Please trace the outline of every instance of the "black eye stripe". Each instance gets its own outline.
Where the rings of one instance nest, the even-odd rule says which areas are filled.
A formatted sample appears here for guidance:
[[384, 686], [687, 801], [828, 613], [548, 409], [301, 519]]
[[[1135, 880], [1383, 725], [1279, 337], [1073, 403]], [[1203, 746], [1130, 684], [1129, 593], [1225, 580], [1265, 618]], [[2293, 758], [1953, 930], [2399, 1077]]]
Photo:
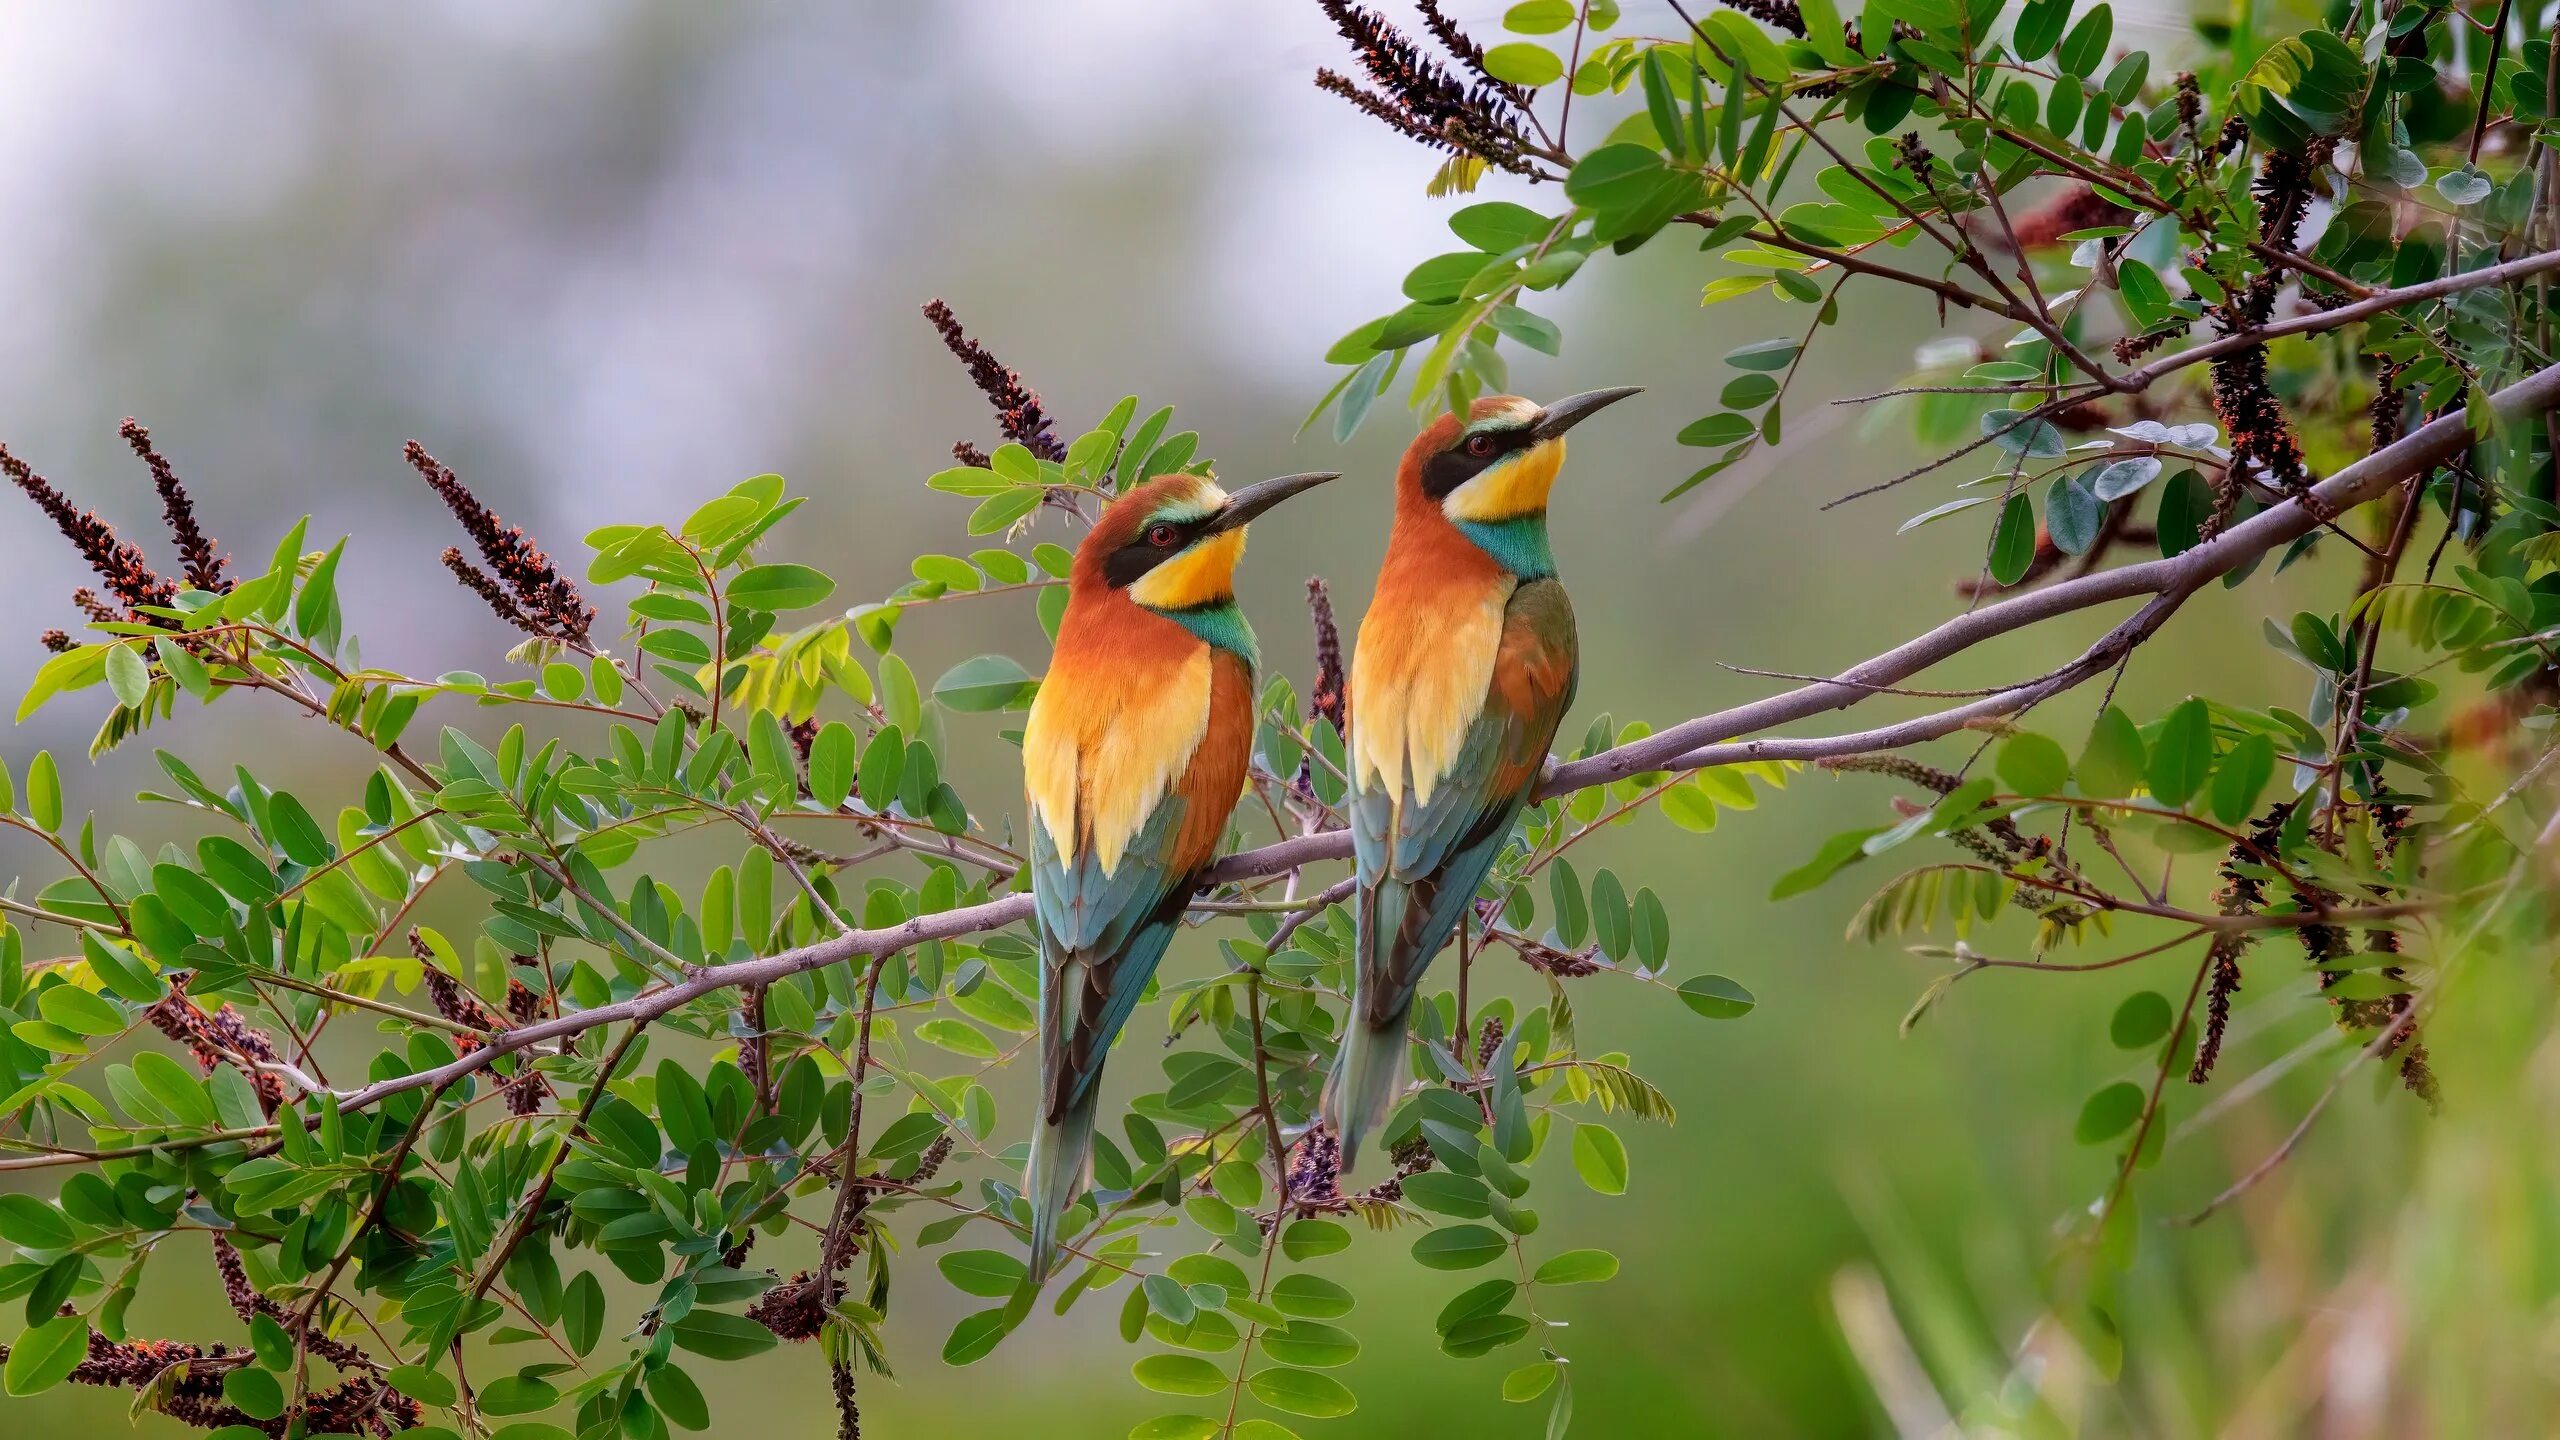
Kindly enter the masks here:
[[[1182, 523], [1160, 521], [1148, 524], [1136, 537], [1113, 550], [1105, 561], [1105, 578], [1114, 588], [1124, 588], [1135, 583], [1164, 561], [1179, 553], [1196, 532], [1199, 522]], [[1159, 545], [1153, 539], [1158, 530], [1173, 531], [1170, 543]]]
[[[1480, 473], [1533, 443], [1535, 438], [1526, 425], [1498, 430], [1482, 431], [1458, 440], [1425, 462], [1422, 477], [1425, 493], [1435, 499], [1443, 498]], [[1484, 456], [1472, 453], [1469, 442], [1477, 435], [1490, 436], [1496, 443], [1492, 451]]]

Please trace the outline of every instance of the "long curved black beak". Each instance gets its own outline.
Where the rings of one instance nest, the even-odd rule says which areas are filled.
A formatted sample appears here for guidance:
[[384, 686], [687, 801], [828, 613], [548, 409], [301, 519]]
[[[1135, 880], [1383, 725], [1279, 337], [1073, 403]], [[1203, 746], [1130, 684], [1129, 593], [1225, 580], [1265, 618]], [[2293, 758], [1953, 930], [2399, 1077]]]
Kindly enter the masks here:
[[1624, 386], [1591, 390], [1570, 396], [1545, 407], [1530, 427], [1530, 433], [1538, 440], [1550, 439], [1562, 434], [1592, 414], [1618, 401], [1641, 392], [1643, 387]]
[[1273, 478], [1247, 486], [1231, 494], [1227, 504], [1202, 529], [1205, 536], [1241, 528], [1253, 519], [1292, 496], [1339, 477], [1339, 472], [1308, 472]]

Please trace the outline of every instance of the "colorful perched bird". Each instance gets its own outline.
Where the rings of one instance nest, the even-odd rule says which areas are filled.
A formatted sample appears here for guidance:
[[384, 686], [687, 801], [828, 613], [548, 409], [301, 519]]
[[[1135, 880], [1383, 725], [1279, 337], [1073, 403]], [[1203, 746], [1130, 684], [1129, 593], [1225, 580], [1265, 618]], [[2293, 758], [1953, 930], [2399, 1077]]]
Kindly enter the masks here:
[[1349, 1168], [1361, 1141], [1383, 1122], [1404, 1077], [1407, 1021], [1423, 971], [1460, 922], [1529, 796], [1575, 688], [1578, 664], [1574, 620], [1551, 555], [1545, 513], [1570, 426], [1637, 390], [1629, 386], [1581, 393], [1544, 408], [1515, 396], [1479, 399], [1465, 422], [1444, 414], [1411, 443], [1398, 470], [1395, 520], [1376, 591], [1360, 628], [1350, 681], [1351, 820], [1357, 864], [1356, 973], [1350, 1013], [1322, 1106]]
[[1254, 723], [1255, 637], [1233, 599], [1232, 576], [1244, 549], [1246, 522], [1289, 496], [1336, 477], [1317, 472], [1266, 480], [1230, 495], [1205, 478], [1182, 473], [1155, 478], [1114, 499], [1077, 550], [1051, 667], [1034, 700], [1023, 737], [1036, 929], [1041, 954], [1040, 1017], [1043, 1098], [1025, 1185], [1033, 1213], [1030, 1272], [1045, 1279], [1058, 1255], [1058, 1219], [1087, 1178], [1099, 1077], [1106, 1054], [1157, 966], [1245, 785]]

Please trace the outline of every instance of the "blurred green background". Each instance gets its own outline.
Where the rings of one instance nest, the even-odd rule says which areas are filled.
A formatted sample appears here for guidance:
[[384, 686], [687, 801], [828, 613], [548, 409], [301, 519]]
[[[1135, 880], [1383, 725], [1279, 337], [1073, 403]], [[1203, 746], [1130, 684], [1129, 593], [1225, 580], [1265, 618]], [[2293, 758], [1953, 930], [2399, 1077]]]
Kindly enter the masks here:
[[[1411, 422], [1383, 409], [1347, 448], [1295, 428], [1332, 377], [1317, 357], [1338, 334], [1390, 305], [1405, 269], [1447, 246], [1429, 160], [1307, 84], [1338, 47], [1312, 3], [668, 4], [443, 0], [400, 7], [104, 4], [13, 9], [0, 33], [0, 436], [81, 500], [146, 533], [149, 485], [113, 433], [127, 412], [151, 424], [229, 549], [259, 554], [297, 513], [356, 539], [348, 618], [372, 658], [417, 673], [496, 667], [509, 636], [437, 567], [450, 524], [398, 457], [414, 436], [559, 554], [598, 523], [673, 518], [747, 474], [777, 469], [815, 497], [798, 543], [856, 599], [887, 592], [916, 551], [954, 548], [967, 502], [922, 489], [956, 438], [990, 440], [986, 412], [915, 309], [938, 294], [1077, 431], [1127, 391], [1176, 405], [1232, 479], [1327, 466], [1353, 478], [1259, 526], [1242, 585], [1272, 661], [1306, 686], [1302, 580], [1322, 573], [1352, 617], [1382, 547], [1387, 475]], [[2450, 1089], [2485, 1067], [2502, 1107], [2440, 1126], [2456, 1160], [2416, 1182], [2418, 1107], [2355, 1083], [2286, 1173], [2201, 1230], [2144, 1229], [2122, 1386], [2109, 1388], [2037, 1317], [2056, 1224], [2099, 1193], [2111, 1156], [2069, 1141], [2079, 1097], [2133, 1067], [2104, 1040], [2108, 1013], [2131, 990], [2183, 986], [2189, 961], [2083, 977], [1978, 976], [1904, 1040], [1896, 1022], [1939, 963], [1841, 938], [1867, 872], [1783, 905], [1763, 897], [1826, 833], [1885, 814], [1883, 786], [1807, 772], [1760, 810], [1696, 837], [1649, 818], [1590, 847], [1673, 905], [1676, 974], [1726, 972], [1762, 999], [1747, 1019], [1712, 1024], [1623, 979], [1577, 982], [1585, 1042], [1630, 1051], [1680, 1108], [1676, 1129], [1625, 1123], [1636, 1183], [1624, 1199], [1591, 1197], [1549, 1156], [1545, 1240], [1617, 1249], [1620, 1278], [1560, 1294], [1581, 1436], [1928, 1435], [1958, 1418], [1993, 1434], [2002, 1393], [2042, 1392], [2047, 1432], [2405, 1435], [2413, 1364], [2456, 1395], [2485, 1343], [2546, 1382], [2554, 1354], [2547, 1276], [2511, 1284], [2482, 1341], [2411, 1342], [2411, 1316], [2471, 1309], [2466, 1266], [2503, 1273], [2507, 1229], [2548, 1268], [2551, 1190], [2507, 1185], [2515, 1139], [2552, 1139], [2538, 986], [2492, 1006], [2503, 1044], [2440, 1060]], [[1533, 396], [1626, 382], [1651, 392], [1577, 435], [1554, 526], [1586, 637], [1578, 729], [1598, 712], [1662, 723], [1767, 692], [1719, 663], [1827, 672], [1956, 611], [1982, 536], [1957, 524], [1893, 536], [1958, 477], [1825, 514], [1820, 503], [1910, 463], [1901, 417], [1799, 403], [1789, 444], [1659, 507], [1698, 457], [1670, 440], [1722, 384], [1725, 349], [1802, 326], [1804, 312], [1763, 299], [1699, 310], [1702, 259], [1670, 234], [1557, 299], [1563, 357], [1515, 356], [1515, 388]], [[1104, 1305], [1033, 1321], [975, 1370], [946, 1371], [937, 1350], [965, 1302], [915, 1262], [902, 1265], [891, 1380], [866, 1387], [871, 1434], [1118, 1434], [1150, 1413]], [[1545, 1408], [1503, 1406], [1496, 1382], [1525, 1352], [1461, 1362], [1439, 1353], [1429, 1318], [1461, 1282], [1395, 1262], [1409, 1237], [1369, 1237], [1327, 1267], [1378, 1275], [1357, 1314], [1359, 1414], [1316, 1433], [1537, 1435]], [[2181, 1094], [2169, 1162], [2144, 1188], [2191, 1207], [2279, 1141], [2334, 1066], [2317, 1005], [2253, 985], [2212, 1111]], [[2256, 643], [2257, 615], [2320, 583], [2314, 566], [2197, 605], [2128, 675], [2121, 699], [2145, 717], [2190, 690], [2298, 704], [2300, 680]], [[0, 641], [0, 689], [15, 694], [40, 660], [35, 631], [69, 623], [78, 562], [23, 505], [0, 530], [14, 634]], [[1891, 385], [1942, 321], [1899, 295], [1871, 293], [1815, 355], [1796, 393], [1811, 400]], [[721, 1431], [817, 1436], [834, 1428], [816, 1355], [788, 1349], [705, 1375]], [[301, 721], [234, 705], [151, 738], [197, 760], [252, 746], [272, 772], [358, 777], [362, 762]], [[1001, 645], [1038, 654], [1031, 615], [978, 604], [920, 613], [901, 640], [922, 669]], [[228, 1334], [209, 1273], [163, 1264], [132, 1316], [138, 1333]], [[66, 776], [75, 802], [142, 834], [147, 746]], [[123, 1394], [65, 1391], [0, 1406], [0, 1433], [125, 1426]], [[2103, 615], [1937, 672], [1948, 687], [2033, 675], [2095, 636]], [[94, 716], [61, 704], [7, 736], [7, 755], [82, 751]], [[2175, 47], [2182, 17], [2120, 6], [2120, 44]], [[2035, 718], [2076, 750], [2090, 707], [2083, 695]], [[989, 723], [957, 727], [962, 753], [1011, 766]], [[2540, 1428], [2482, 1397], [2484, 1434]], [[1629, 2], [1628, 28], [1667, 30], [1667, 9]], [[2402, 1262], [2431, 1243], [2456, 1253], [2418, 1274]], [[1205, 936], [1167, 963], [1205, 963]]]

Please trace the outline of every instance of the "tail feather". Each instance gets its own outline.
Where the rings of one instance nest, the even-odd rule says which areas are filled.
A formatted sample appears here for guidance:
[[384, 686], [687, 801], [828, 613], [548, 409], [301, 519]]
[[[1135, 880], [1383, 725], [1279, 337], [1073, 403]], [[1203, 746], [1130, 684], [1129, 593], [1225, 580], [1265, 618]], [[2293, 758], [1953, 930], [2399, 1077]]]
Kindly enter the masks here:
[[1356, 1162], [1361, 1143], [1383, 1125], [1404, 1079], [1407, 1024], [1429, 951], [1417, 949], [1407, 931], [1418, 915], [1414, 888], [1391, 878], [1363, 884], [1355, 913], [1355, 976], [1342, 1041], [1323, 1096], [1323, 1119], [1340, 1139], [1342, 1169], [1348, 1173]]
[[1043, 1123], [1034, 1136], [1026, 1175], [1025, 1194], [1032, 1212], [1029, 1272], [1033, 1284], [1044, 1283], [1060, 1259], [1058, 1224], [1071, 1203], [1089, 1182], [1098, 1087], [1091, 1087], [1070, 1103], [1057, 1121]]
[[1385, 1023], [1371, 1025], [1355, 1005], [1322, 1101], [1325, 1122], [1340, 1137], [1342, 1169], [1347, 1172], [1354, 1166], [1361, 1143], [1383, 1127], [1406, 1075], [1407, 1023], [1411, 1006], [1411, 992]]

